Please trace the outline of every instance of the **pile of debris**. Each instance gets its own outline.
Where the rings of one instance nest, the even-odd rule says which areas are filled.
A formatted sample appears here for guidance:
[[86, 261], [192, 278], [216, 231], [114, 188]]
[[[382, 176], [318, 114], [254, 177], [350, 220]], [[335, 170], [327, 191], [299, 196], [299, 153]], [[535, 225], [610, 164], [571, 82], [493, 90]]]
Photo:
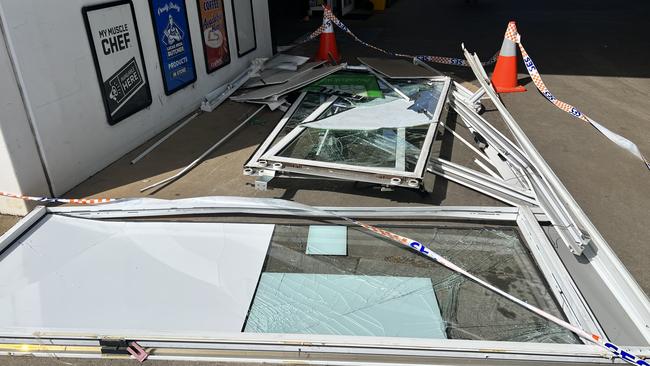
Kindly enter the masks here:
[[256, 184], [257, 189], [266, 189], [268, 181], [276, 177], [321, 177], [374, 183], [389, 187], [396, 186], [423, 190], [423, 181], [432, 144], [438, 130], [438, 124], [444, 117], [444, 107], [452, 80], [431, 69], [401, 60], [363, 58], [360, 66], [337, 65], [328, 66], [296, 56], [279, 55], [265, 62], [259, 76], [249, 79], [243, 86], [243, 92], [230, 98], [235, 101], [266, 104], [272, 109], [285, 105], [289, 99], [292, 103], [279, 123], [244, 166], [244, 174], [258, 177]]
[[[257, 101], [267, 104], [277, 101], [293, 100], [285, 115], [244, 166], [244, 174], [256, 177], [256, 189], [266, 189], [269, 181], [277, 177], [322, 178], [374, 183], [386, 187], [400, 187], [429, 191], [424, 182], [425, 175], [433, 174], [489, 196], [509, 205], [520, 207], [540, 207], [550, 219], [571, 252], [579, 256], [592, 239], [578, 228], [586, 226], [581, 213], [565, 188], [530, 142], [499, 99], [477, 57], [465, 51], [465, 56], [480, 85], [480, 89], [473, 93], [465, 87], [416, 60], [412, 64], [404, 60], [361, 58], [361, 66], [319, 66], [303, 63], [290, 72], [279, 71], [277, 66], [265, 68], [260, 77], [246, 82], [250, 86], [264, 86], [247, 90], [231, 99], [239, 101]], [[445, 129], [476, 154], [475, 162], [481, 171], [443, 159], [431, 153], [432, 144], [437, 134]], [[484, 96], [491, 100], [511, 132], [513, 141], [480, 115]], [[446, 113], [451, 109], [460, 117], [459, 121], [475, 137], [474, 141], [468, 141], [446, 125]], [[265, 80], [276, 80], [277, 84], [265, 86]], [[266, 64], [277, 65], [284, 63], [272, 59]], [[281, 56], [279, 60], [287, 60], [287, 56]]]
[[[477, 57], [465, 51], [465, 57], [481, 87], [475, 94], [417, 59], [412, 63], [405, 60], [360, 58], [360, 66], [326, 65], [322, 62], [310, 62], [304, 57], [280, 54], [268, 60], [256, 60], [251, 67], [230, 83], [207, 96], [203, 103], [205, 111], [229, 98], [234, 101], [261, 104], [260, 108], [188, 166], [169, 178], [144, 188], [145, 190], [166, 185], [184, 174], [246, 125], [249, 120], [267, 106], [284, 110], [286, 114], [243, 166], [244, 175], [256, 177], [255, 188], [265, 190], [273, 178], [308, 178], [344, 180], [377, 184], [385, 188], [400, 187], [430, 192], [434, 186], [424, 184], [426, 176], [436, 175], [496, 199], [508, 205], [520, 207], [540, 207], [550, 219], [571, 252], [579, 256], [592, 239], [579, 228], [589, 225], [568, 192], [535, 149], [498, 97]], [[475, 162], [481, 171], [446, 160], [431, 153], [435, 137], [444, 129], [476, 154]], [[481, 115], [481, 99], [487, 96], [492, 101], [515, 139], [508, 138]], [[448, 110], [454, 110], [463, 126], [474, 136], [474, 141], [469, 141], [445, 124]]]

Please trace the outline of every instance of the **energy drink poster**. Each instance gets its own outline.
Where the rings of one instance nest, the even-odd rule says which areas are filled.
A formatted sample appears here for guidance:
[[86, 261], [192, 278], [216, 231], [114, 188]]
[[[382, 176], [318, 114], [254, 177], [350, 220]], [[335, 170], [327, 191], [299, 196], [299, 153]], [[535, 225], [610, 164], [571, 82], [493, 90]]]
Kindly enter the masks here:
[[86, 31], [88, 36], [106, 113], [109, 124], [113, 125], [150, 105], [152, 100], [132, 2], [124, 0], [82, 8]]
[[230, 63], [230, 56], [224, 6], [224, 0], [197, 0], [197, 4], [199, 12], [206, 70], [208, 74]]
[[196, 81], [196, 72], [194, 62], [190, 35], [185, 4], [185, 0], [150, 0], [150, 4], [155, 37], [157, 42], [165, 93], [169, 95]]

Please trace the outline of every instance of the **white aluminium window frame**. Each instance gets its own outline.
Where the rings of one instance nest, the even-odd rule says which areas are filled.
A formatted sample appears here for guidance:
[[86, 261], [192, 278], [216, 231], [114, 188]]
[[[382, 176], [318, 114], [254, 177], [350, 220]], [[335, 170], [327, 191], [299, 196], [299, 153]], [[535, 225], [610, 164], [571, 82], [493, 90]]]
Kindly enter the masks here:
[[[451, 78], [447, 77], [435, 77], [426, 79], [444, 83], [435, 111], [431, 117], [431, 122], [428, 128], [414, 171], [410, 172], [393, 168], [380, 168], [329, 162], [321, 162], [312, 160], [291, 158], [276, 155], [281, 151], [303, 132], [307, 128], [300, 125], [297, 126], [273, 146], [270, 146], [299, 106], [306, 95], [305, 91], [301, 94], [275, 128], [245, 165], [246, 168], [266, 169], [284, 172], [309, 175], [320, 175], [340, 179], [356, 179], [376, 183], [391, 185], [400, 185], [412, 188], [416, 188], [420, 186], [422, 178], [426, 173], [427, 166], [432, 144], [438, 130], [438, 125], [447, 101], [447, 97], [450, 90]], [[317, 119], [319, 115], [326, 110], [333, 101], [329, 101], [323, 104], [303, 122], [307, 122]]]
[[[0, 329], [0, 338], [4, 338], [0, 352], [18, 353], [27, 350], [32, 354], [71, 356], [74, 352], [87, 347], [86, 357], [102, 357], [98, 339], [117, 339], [136, 340], [144, 347], [155, 347], [160, 354], [153, 359], [219, 360], [236, 358], [243, 351], [250, 355], [258, 354], [260, 358], [251, 358], [260, 361], [274, 357], [283, 361], [295, 360], [303, 355], [305, 344], [319, 344], [310, 350], [315, 358], [308, 361], [325, 360], [334, 355], [362, 364], [372, 363], [373, 355], [392, 354], [400, 360], [427, 355], [433, 361], [442, 357], [457, 357], [461, 360], [477, 358], [492, 358], [513, 361], [526, 359], [539, 361], [590, 362], [607, 361], [601, 349], [590, 345], [545, 344], [516, 342], [411, 339], [367, 337], [238, 333], [216, 338], [167, 334], [68, 334], [43, 332], [37, 336], [30, 334], [19, 334]], [[334, 207], [317, 208], [350, 217], [394, 220], [396, 216], [411, 219], [460, 219], [468, 223], [487, 220], [516, 225], [540, 270], [570, 323], [587, 330], [601, 331], [598, 323], [541, 229], [540, 222], [547, 222], [548, 218], [536, 208], [520, 207], [443, 207], [356, 207], [352, 208]], [[174, 201], [149, 200], [145, 199], [91, 207], [75, 207], [37, 208], [0, 239], [0, 248], [5, 248], [47, 215], [55, 214], [88, 219], [120, 219], [169, 216], [227, 214], [286, 215], [304, 217], [325, 218], [318, 211], [308, 212], [302, 205], [283, 200], [236, 197], [207, 197]], [[66, 345], [55, 352], [50, 348], [38, 346], [45, 344]], [[197, 356], [196, 349], [201, 349], [202, 355]]]

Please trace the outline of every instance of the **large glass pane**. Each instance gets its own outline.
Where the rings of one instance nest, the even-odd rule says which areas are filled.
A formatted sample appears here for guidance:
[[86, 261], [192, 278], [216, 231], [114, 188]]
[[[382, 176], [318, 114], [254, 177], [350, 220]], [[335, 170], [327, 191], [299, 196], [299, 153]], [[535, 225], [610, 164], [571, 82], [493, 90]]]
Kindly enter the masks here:
[[[467, 279], [406, 248], [353, 227], [347, 227], [345, 255], [306, 255], [311, 227], [298, 225], [276, 225], [271, 245], [245, 328], [245, 332], [390, 336], [530, 342], [573, 343], [579, 342], [573, 334]], [[417, 240], [471, 272], [519, 298], [561, 318], [562, 312], [516, 230], [510, 227], [414, 227], [393, 227], [389, 230]]]

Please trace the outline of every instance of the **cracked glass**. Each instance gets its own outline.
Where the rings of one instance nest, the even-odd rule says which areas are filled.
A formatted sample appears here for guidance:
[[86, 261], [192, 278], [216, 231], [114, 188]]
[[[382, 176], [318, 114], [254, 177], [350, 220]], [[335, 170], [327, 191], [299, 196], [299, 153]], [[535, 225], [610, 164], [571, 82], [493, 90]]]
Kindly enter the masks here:
[[[262, 333], [327, 334], [359, 336], [384, 336], [551, 343], [580, 343], [573, 334], [425, 257], [385, 239], [377, 237], [354, 227], [346, 227], [345, 255], [306, 255], [310, 228], [306, 225], [276, 225], [258, 287], [250, 309], [244, 331]], [[419, 241], [450, 260], [503, 290], [560, 318], [565, 317], [515, 228], [509, 227], [474, 227], [388, 226], [391, 231]]]
[[[384, 168], [410, 172], [414, 171], [424, 146], [431, 123], [399, 128], [355, 129], [354, 123], [350, 123], [350, 129], [307, 128], [277, 153], [278, 156], [298, 159], [366, 167]], [[280, 132], [273, 140], [273, 146], [302, 122], [332, 95], [339, 95], [335, 102], [316, 119], [319, 120], [360, 106], [367, 107], [388, 103], [400, 98], [396, 91], [377, 79], [378, 90], [370, 94], [375, 97], [361, 97], [352, 93], [328, 90], [312, 86], [308, 87], [306, 95]], [[427, 101], [433, 106], [437, 105], [446, 82], [423, 79], [403, 79], [389, 81], [414, 101], [424, 92], [430, 92], [431, 98]], [[349, 76], [349, 72], [339, 72], [332, 77]], [[373, 75], [359, 74], [368, 77]]]

